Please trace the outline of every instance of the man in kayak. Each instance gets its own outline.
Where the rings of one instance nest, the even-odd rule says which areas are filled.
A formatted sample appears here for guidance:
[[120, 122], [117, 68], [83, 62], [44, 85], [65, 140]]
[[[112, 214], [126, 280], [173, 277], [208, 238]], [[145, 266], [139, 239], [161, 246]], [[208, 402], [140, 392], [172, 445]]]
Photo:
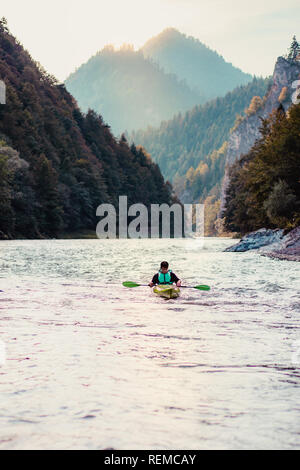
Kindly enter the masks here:
[[176, 286], [179, 287], [181, 286], [181, 281], [172, 271], [168, 269], [169, 265], [167, 261], [163, 261], [160, 268], [159, 272], [153, 276], [152, 280], [149, 284], [148, 283], [149, 287], [153, 287], [154, 285], [163, 284], [170, 284], [176, 283]]

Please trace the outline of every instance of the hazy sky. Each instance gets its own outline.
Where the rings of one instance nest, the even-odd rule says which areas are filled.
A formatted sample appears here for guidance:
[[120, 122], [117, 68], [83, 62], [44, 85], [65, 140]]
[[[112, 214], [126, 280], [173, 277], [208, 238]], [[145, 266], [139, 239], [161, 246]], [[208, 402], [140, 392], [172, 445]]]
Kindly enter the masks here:
[[246, 72], [264, 76], [272, 74], [276, 58], [286, 52], [293, 35], [298, 33], [300, 41], [300, 0], [135, 0], [43, 0], [1, 0], [0, 16], [6, 16], [11, 31], [23, 44], [35, 60], [39, 60], [47, 70], [61, 80], [65, 79], [68, 74], [106, 44], [111, 43], [118, 45], [124, 42], [132, 43], [137, 49], [148, 39], [168, 27], [174, 27], [184, 33], [195, 37], [222, 55], [225, 59]]

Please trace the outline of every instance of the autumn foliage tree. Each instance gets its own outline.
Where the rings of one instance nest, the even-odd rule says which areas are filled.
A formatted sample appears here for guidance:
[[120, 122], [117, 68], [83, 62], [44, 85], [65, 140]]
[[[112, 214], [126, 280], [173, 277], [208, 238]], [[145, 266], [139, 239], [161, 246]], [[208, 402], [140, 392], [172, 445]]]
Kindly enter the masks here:
[[292, 105], [287, 116], [281, 106], [266, 119], [262, 121], [261, 138], [257, 141], [248, 154], [232, 166], [230, 173], [230, 183], [227, 193], [225, 216], [227, 229], [244, 233], [264, 227], [273, 228], [277, 227], [290, 229], [300, 224], [300, 136], [299, 132], [300, 124], [300, 105]]

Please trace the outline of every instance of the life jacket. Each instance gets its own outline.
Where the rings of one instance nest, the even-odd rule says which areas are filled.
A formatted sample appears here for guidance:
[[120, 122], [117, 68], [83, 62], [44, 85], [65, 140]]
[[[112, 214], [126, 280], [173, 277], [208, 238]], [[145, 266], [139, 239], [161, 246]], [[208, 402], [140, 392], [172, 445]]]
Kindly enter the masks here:
[[162, 270], [159, 270], [158, 274], [158, 278], [159, 284], [172, 284], [171, 277], [171, 273], [172, 271], [170, 270], [166, 273], [165, 274], [160, 271]]

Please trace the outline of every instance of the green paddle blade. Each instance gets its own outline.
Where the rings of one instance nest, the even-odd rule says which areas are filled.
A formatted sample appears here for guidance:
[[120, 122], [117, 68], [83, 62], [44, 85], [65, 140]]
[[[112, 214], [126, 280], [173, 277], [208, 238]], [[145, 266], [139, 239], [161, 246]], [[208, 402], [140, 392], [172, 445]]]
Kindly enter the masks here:
[[124, 287], [132, 288], [140, 286], [141, 285], [134, 282], [128, 281], [126, 281], [122, 283]]
[[[124, 287], [131, 288], [142, 286], [146, 286], [148, 285], [143, 285], [130, 281], [126, 281], [122, 283]], [[206, 291], [210, 290], [210, 287], [206, 285], [199, 285], [195, 286], [180, 286], [183, 288], [192, 288], [200, 290], [204, 290]]]

